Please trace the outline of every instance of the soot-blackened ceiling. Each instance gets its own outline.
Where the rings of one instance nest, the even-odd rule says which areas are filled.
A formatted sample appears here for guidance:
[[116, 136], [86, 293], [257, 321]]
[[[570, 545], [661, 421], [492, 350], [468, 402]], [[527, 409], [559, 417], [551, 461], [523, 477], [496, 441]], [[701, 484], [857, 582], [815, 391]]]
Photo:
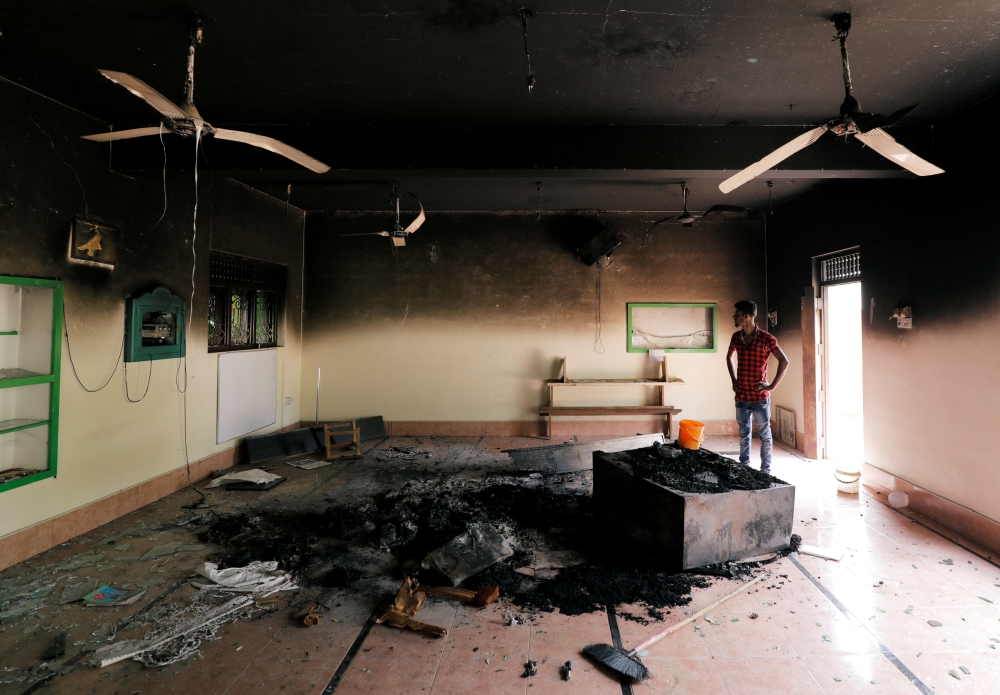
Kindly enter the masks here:
[[[31, 0], [1, 6], [0, 75], [120, 127], [154, 122], [155, 112], [96, 74], [97, 67], [132, 73], [175, 100], [181, 100], [190, 16], [196, 8], [206, 19], [206, 39], [197, 56], [196, 103], [213, 124], [445, 123], [652, 124], [811, 124], [834, 117], [843, 95], [838, 51], [829, 17], [836, 10], [851, 10], [855, 19], [849, 43], [856, 90], [864, 107], [884, 113], [915, 102], [922, 105], [905, 120], [906, 125], [932, 124], [999, 90], [1000, 5], [985, 2], [736, 0], [399, 0], [174, 1], [96, 0], [85, 2]], [[521, 21], [516, 12], [522, 5], [532, 10], [527, 35], [536, 87], [529, 96]]]
[[[116, 129], [156, 125], [160, 116], [147, 105], [97, 73], [98, 68], [131, 73], [178, 103], [183, 99], [189, 32], [195, 9], [205, 20], [205, 42], [197, 49], [195, 101], [208, 122], [276, 137], [326, 162], [334, 170], [318, 176], [264, 150], [210, 139], [203, 143], [201, 166], [229, 172], [234, 178], [284, 200], [294, 183], [293, 202], [309, 210], [381, 208], [390, 181], [425, 189], [425, 202], [437, 209], [680, 209], [679, 181], [688, 181], [694, 210], [722, 203], [766, 209], [829, 177], [894, 177], [911, 175], [851, 140], [829, 137], [726, 197], [717, 191], [719, 182], [802, 132], [835, 116], [843, 97], [840, 58], [830, 17], [837, 10], [854, 14], [849, 46], [856, 95], [867, 110], [885, 113], [920, 102], [891, 134], [919, 155], [934, 160], [931, 126], [1000, 90], [1000, 5], [985, 2], [800, 0], [351, 0], [195, 0], [93, 0], [86, 2], [35, 0], [0, 4], [0, 75], [95, 117]], [[156, 169], [165, 161], [158, 137], [115, 142], [111, 166], [120, 169]], [[194, 161], [193, 141], [166, 137], [169, 167], [190, 168]], [[531, 9], [526, 36], [535, 86], [529, 95], [521, 8]]]

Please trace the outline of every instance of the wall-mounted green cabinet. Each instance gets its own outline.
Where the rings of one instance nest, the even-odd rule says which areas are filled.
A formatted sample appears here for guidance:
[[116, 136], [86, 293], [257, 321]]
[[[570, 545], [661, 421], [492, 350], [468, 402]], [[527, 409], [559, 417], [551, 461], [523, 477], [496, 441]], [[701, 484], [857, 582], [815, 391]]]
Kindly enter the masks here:
[[56, 475], [57, 468], [59, 396], [63, 298], [63, 282], [53, 280], [0, 276], [0, 492]]
[[125, 361], [134, 362], [180, 358], [185, 357], [185, 306], [182, 299], [172, 294], [166, 288], [160, 287], [151, 292], [126, 300]]

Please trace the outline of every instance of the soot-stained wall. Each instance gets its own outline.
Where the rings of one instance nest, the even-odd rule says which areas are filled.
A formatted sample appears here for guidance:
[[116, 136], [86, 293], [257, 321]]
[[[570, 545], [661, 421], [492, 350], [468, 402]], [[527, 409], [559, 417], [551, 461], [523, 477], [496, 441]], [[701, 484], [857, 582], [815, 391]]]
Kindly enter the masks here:
[[[996, 233], [997, 215], [991, 203], [1000, 176], [978, 164], [1000, 153], [1000, 141], [989, 127], [998, 104], [990, 102], [935, 128], [935, 160], [947, 173], [920, 179], [893, 181], [833, 181], [780, 208], [769, 222], [769, 287], [772, 305], [779, 310], [778, 335], [788, 344], [801, 345], [801, 296], [811, 281], [811, 257], [858, 245], [861, 255], [864, 394], [865, 459], [868, 463], [999, 521], [1000, 503], [992, 492], [1000, 482], [1000, 470], [992, 462], [994, 415], [1000, 406], [1000, 392], [995, 386], [1000, 370], [995, 347], [1000, 339], [1000, 239]], [[900, 330], [890, 318], [895, 307], [913, 307], [913, 330]], [[970, 131], [979, 134], [974, 153], [954, 138]], [[802, 387], [792, 405], [801, 419]], [[793, 364], [793, 368], [801, 385], [801, 364]]]
[[[639, 246], [656, 213], [625, 214], [542, 214], [486, 213], [429, 213], [426, 224], [408, 239], [406, 247], [393, 249], [386, 237], [342, 235], [391, 229], [393, 218], [381, 213], [321, 213], [307, 216], [303, 377], [303, 399], [314, 397], [317, 368], [322, 368], [320, 419], [381, 414], [390, 421], [421, 422], [536, 422], [538, 408], [548, 400], [544, 380], [559, 376], [562, 356], [568, 358], [570, 378], [654, 376], [659, 368], [641, 354], [626, 352], [626, 302], [717, 302], [720, 308], [719, 353], [671, 355], [670, 372], [688, 383], [670, 387], [669, 400], [689, 417], [706, 420], [732, 420], [732, 393], [724, 362], [731, 326], [732, 303], [745, 297], [764, 303], [763, 229], [760, 222], [740, 216], [700, 222], [692, 228], [662, 224]], [[565, 389], [557, 395], [560, 404], [655, 404], [654, 389], [603, 387]], [[623, 241], [607, 268], [587, 267], [573, 252], [580, 242], [600, 231], [606, 222]], [[601, 335], [597, 341], [597, 281], [601, 281]]]
[[[58, 476], [0, 493], [0, 537], [131, 487], [233, 446], [235, 442], [216, 443], [216, 355], [208, 355], [206, 323], [210, 248], [285, 264], [288, 270], [285, 346], [279, 349], [278, 422], [271, 429], [298, 422], [301, 342], [300, 320], [303, 213], [231, 181], [202, 173], [199, 189], [194, 300], [186, 363], [188, 381], [186, 404], [183, 394], [185, 365], [176, 359], [128, 365], [128, 394], [139, 403], [126, 401], [124, 365], [119, 364], [125, 296], [137, 295], [161, 285], [190, 302], [192, 278], [195, 188], [192, 173], [170, 173], [165, 182], [158, 171], [134, 178], [109, 171], [108, 146], [79, 139], [81, 135], [107, 130], [105, 125], [85, 115], [0, 79], [0, 274], [58, 279], [65, 281], [66, 323], [72, 349], [72, 363], [63, 338]], [[68, 260], [70, 225], [75, 215], [119, 228], [118, 266], [111, 270]], [[73, 363], [83, 383], [93, 390], [111, 378], [105, 389], [87, 394], [74, 377]], [[185, 411], [187, 427], [187, 458], [185, 454]], [[284, 396], [292, 397], [292, 405], [284, 406]]]

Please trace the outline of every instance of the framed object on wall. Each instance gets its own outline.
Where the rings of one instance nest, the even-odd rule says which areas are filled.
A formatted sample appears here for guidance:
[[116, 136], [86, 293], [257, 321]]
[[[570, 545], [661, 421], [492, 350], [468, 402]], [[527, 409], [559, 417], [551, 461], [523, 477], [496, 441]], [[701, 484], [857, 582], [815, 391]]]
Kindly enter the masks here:
[[108, 226], [74, 217], [72, 226], [70, 252], [71, 259], [106, 266], [113, 268], [117, 261], [117, 252], [118, 230]]
[[717, 352], [717, 305], [713, 303], [627, 303], [627, 352], [647, 352], [651, 349], [662, 349], [668, 352]]

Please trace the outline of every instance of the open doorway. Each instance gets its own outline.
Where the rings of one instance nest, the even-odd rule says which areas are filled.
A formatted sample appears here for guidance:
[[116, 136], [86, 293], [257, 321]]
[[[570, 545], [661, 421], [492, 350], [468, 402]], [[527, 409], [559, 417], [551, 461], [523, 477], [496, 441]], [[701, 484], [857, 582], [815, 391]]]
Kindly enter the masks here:
[[860, 464], [864, 457], [863, 434], [863, 391], [862, 358], [862, 298], [860, 281], [823, 286], [823, 290], [824, 402], [825, 453], [827, 458]]

